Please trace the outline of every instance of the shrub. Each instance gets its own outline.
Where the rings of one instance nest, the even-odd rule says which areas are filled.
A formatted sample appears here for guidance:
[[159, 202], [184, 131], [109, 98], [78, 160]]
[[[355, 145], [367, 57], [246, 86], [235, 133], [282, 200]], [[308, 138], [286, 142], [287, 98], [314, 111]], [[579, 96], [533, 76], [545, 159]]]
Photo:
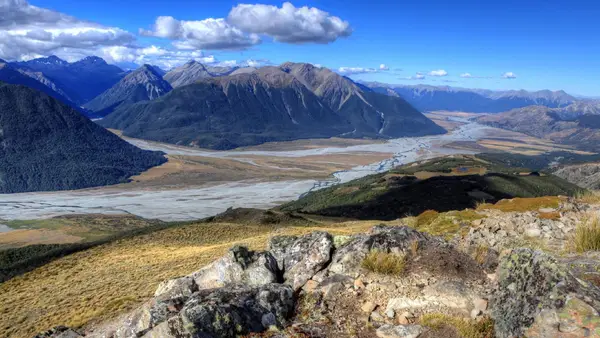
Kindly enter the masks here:
[[406, 262], [405, 260], [405, 256], [397, 254], [384, 252], [376, 250], [372, 250], [365, 258], [362, 263], [362, 267], [367, 270], [377, 273], [391, 275], [399, 275], [404, 271]]
[[428, 314], [424, 314], [419, 321], [421, 325], [429, 327], [434, 331], [438, 331], [446, 327], [452, 327], [461, 337], [468, 338], [490, 338], [494, 337], [494, 323], [492, 319], [488, 317], [484, 317], [481, 321], [468, 320], [463, 318], [437, 313], [432, 313]]
[[600, 251], [600, 219], [596, 216], [587, 219], [577, 225], [573, 239], [570, 243], [571, 243], [572, 247], [572, 251], [578, 252], [595, 251]]

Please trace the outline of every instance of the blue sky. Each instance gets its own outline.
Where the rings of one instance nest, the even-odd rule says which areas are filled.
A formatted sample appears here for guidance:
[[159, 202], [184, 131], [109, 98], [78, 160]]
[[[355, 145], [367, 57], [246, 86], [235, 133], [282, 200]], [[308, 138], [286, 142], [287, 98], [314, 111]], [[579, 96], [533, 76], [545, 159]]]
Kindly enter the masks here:
[[[317, 8], [348, 23], [353, 31], [349, 36], [340, 36], [329, 43], [289, 43], [273, 41], [272, 36], [261, 34], [262, 43], [252, 45], [243, 50], [232, 51], [201, 49], [204, 56], [213, 56], [215, 61], [238, 60], [266, 60], [278, 64], [286, 61], [309, 62], [335, 69], [342, 67], [373, 68], [369, 73], [351, 74], [352, 78], [392, 83], [446, 85], [479, 88], [502, 89], [563, 89], [570, 93], [600, 97], [600, 26], [596, 23], [600, 15], [600, 5], [590, 1], [396, 1], [347, 1], [326, 1], [292, 2], [296, 8], [304, 6]], [[113, 0], [95, 1], [31, 0], [30, 5], [53, 10], [77, 18], [124, 30], [135, 35], [135, 45], [140, 47], [152, 45], [173, 50], [173, 39], [138, 35], [139, 28], [151, 30], [157, 16], [170, 16], [179, 21], [198, 21], [210, 18], [227, 18], [229, 11], [240, 3], [231, 1], [145, 0]], [[282, 7], [282, 2], [261, 1], [260, 4]], [[444, 70], [447, 76], [430, 76], [430, 71]], [[506, 79], [501, 76], [510, 71], [516, 78]], [[379, 71], [379, 64], [384, 64], [391, 70]], [[466, 73], [471, 74], [471, 78], [460, 77]]]

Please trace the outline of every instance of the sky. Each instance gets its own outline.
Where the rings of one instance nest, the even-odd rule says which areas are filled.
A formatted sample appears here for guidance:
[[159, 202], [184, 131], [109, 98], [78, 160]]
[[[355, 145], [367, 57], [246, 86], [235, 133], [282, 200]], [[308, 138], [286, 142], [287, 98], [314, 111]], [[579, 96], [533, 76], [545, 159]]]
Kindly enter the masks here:
[[162, 0], [77, 0], [0, 0], [0, 58], [10, 61], [53, 55], [72, 61], [93, 54], [126, 68], [148, 63], [168, 69], [192, 59], [214, 65], [258, 65], [279, 64], [287, 61], [306, 62], [330, 68], [353, 79], [398, 84], [426, 84], [489, 89], [564, 90], [572, 94], [594, 97], [600, 96], [600, 28], [597, 21], [600, 16], [600, 2], [576, 0], [480, 1], [471, 0], [321, 1], [243, 3], [226, 0]]

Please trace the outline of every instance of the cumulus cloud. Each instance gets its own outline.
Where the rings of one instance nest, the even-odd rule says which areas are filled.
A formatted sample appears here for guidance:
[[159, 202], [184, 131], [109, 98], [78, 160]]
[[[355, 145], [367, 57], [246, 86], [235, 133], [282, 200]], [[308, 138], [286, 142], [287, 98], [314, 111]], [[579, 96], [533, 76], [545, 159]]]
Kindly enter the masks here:
[[351, 35], [352, 29], [350, 23], [317, 8], [304, 6], [298, 8], [286, 1], [281, 8], [272, 5], [256, 4], [241, 4], [233, 7], [227, 18], [228, 22], [246, 32], [270, 36], [276, 41], [288, 43], [331, 43], [339, 38]]
[[178, 20], [170, 16], [162, 16], [157, 18], [151, 30], [140, 29], [140, 34], [147, 36], [151, 36], [176, 40], [173, 44], [176, 48], [184, 50], [205, 49], [226, 49], [224, 50], [244, 49], [260, 43], [261, 41], [257, 34], [252, 33], [248, 34], [230, 24], [224, 19], [220, 18], [218, 19], [210, 18], [199, 21], [190, 21]]
[[516, 74], [515, 74], [512, 72], [504, 72], [506, 73], [502, 74], [502, 78], [507, 79], [515, 79], [517, 78]]
[[188, 51], [172, 50], [159, 47], [152, 45], [152, 46], [140, 48], [121, 46], [115, 46], [98, 49], [97, 55], [103, 58], [110, 63], [134, 63], [139, 65], [146, 64], [150, 64], [158, 66], [165, 69], [170, 69], [181, 65], [191, 60], [195, 60], [202, 63], [209, 64], [217, 63], [219, 61], [212, 55], [207, 55], [200, 51]]
[[378, 72], [378, 70], [373, 68], [353, 67], [341, 67], [339, 68], [338, 68], [337, 72], [343, 75], [352, 75], [370, 73], [374, 73]]
[[459, 76], [462, 78], [473, 78], [473, 75], [469, 73], [463, 73]]
[[384, 64], [380, 64], [379, 69], [379, 70], [384, 71], [388, 71], [390, 68]]
[[65, 14], [31, 5], [25, 0], [0, 0], [0, 41], [0, 57], [8, 59], [24, 59], [56, 53], [70, 54], [84, 54], [91, 55], [98, 47], [127, 45], [135, 41], [135, 36], [127, 31], [114, 27], [108, 27], [97, 23], [81, 20]]
[[440, 77], [447, 76], [448, 74], [446, 70], [441, 69], [439, 70], [434, 70], [429, 72], [430, 77], [431, 76]]

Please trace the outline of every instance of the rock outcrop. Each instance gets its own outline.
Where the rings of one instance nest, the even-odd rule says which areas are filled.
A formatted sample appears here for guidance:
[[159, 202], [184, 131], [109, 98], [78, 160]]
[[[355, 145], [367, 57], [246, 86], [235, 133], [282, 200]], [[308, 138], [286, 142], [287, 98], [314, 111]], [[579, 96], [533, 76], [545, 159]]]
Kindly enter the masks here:
[[600, 289], [591, 283], [577, 279], [566, 269], [550, 256], [541, 252], [522, 248], [514, 250], [503, 258], [500, 264], [498, 272], [498, 286], [491, 301], [492, 315], [495, 321], [495, 328], [497, 337], [596, 337], [600, 336], [600, 318], [597, 313], [600, 308]]
[[[495, 337], [600, 337], [600, 292], [595, 279], [588, 277], [600, 267], [597, 255], [568, 255], [557, 260], [548, 254], [531, 249], [522, 248], [509, 251], [499, 246], [502, 256], [500, 262], [495, 258], [497, 270], [488, 262], [476, 260], [465, 250], [442, 239], [405, 226], [376, 226], [368, 233], [349, 236], [333, 236], [324, 232], [314, 232], [301, 236], [275, 236], [270, 239], [267, 252], [255, 252], [240, 246], [233, 247], [223, 257], [192, 274], [160, 283], [153, 298], [135, 310], [110, 323], [81, 334], [62, 326], [37, 336], [69, 338], [80, 337], [126, 338], [149, 337], [157, 338], [232, 337], [273, 330], [274, 337], [308, 336], [313, 337], [430, 337], [447, 336], [449, 331], [461, 335], [456, 327], [443, 332], [434, 324], [427, 324], [426, 315], [435, 315], [444, 326], [452, 322], [472, 325], [469, 337], [489, 337], [495, 331]], [[392, 273], [384, 273], [365, 263], [374, 255], [382, 255], [378, 264], [390, 260], [401, 266]], [[471, 333], [486, 327], [485, 333]], [[464, 233], [465, 241], [473, 234]], [[491, 318], [495, 321], [495, 328], [490, 326]], [[480, 225], [492, 223], [482, 220]]]

